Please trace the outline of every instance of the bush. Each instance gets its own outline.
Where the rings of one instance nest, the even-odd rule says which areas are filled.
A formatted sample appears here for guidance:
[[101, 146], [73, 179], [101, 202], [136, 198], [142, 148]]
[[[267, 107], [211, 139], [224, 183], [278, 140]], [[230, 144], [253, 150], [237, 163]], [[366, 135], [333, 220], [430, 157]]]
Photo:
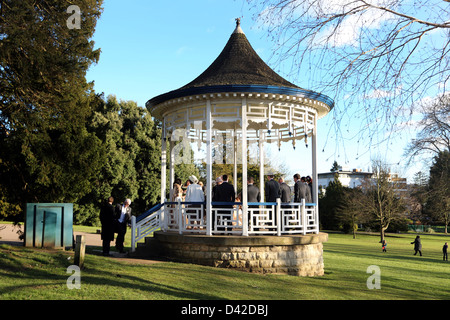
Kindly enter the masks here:
[[74, 224], [77, 225], [95, 226], [99, 226], [101, 225], [100, 221], [99, 216], [100, 209], [98, 208], [93, 204], [86, 204], [82, 205], [74, 204]]

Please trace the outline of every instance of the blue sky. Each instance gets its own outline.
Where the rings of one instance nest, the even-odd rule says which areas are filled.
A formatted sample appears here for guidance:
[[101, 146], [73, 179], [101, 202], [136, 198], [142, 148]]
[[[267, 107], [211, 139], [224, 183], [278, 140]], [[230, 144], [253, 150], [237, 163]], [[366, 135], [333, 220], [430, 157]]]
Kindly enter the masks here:
[[[202, 0], [184, 1], [178, 0], [166, 1], [132, 0], [128, 1], [104, 0], [104, 13], [98, 22], [94, 39], [96, 48], [102, 48], [99, 64], [91, 66], [87, 76], [88, 81], [95, 81], [95, 90], [106, 95], [113, 94], [120, 100], [133, 100], [143, 107], [146, 101], [158, 95], [178, 88], [193, 80], [205, 70], [221, 52], [235, 27], [235, 18], [242, 17], [241, 26], [250, 42], [262, 59], [272, 66], [270, 59], [272, 48], [266, 34], [254, 20], [254, 14], [242, 0]], [[406, 169], [402, 167], [403, 146], [414, 136], [405, 130], [404, 135], [395, 137], [389, 144], [378, 147], [370, 147], [367, 141], [346, 141], [344, 146], [335, 147], [334, 130], [329, 130], [334, 119], [331, 114], [319, 120], [318, 157], [318, 172], [328, 172], [334, 160], [350, 169], [359, 168], [369, 170], [372, 157], [380, 157], [393, 166], [394, 170], [411, 179], [414, 173], [422, 169], [421, 163]], [[298, 171], [301, 175], [311, 175], [311, 147], [299, 146], [295, 150], [289, 145], [283, 145], [281, 152], [273, 149], [272, 158], [288, 167], [290, 176]], [[308, 89], [307, 85], [291, 79], [281, 72], [279, 74], [300, 86]]]

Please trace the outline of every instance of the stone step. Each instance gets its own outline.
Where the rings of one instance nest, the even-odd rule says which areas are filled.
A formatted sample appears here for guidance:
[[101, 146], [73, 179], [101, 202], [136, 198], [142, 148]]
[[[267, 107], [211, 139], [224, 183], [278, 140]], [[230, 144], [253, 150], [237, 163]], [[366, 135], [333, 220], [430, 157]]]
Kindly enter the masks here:
[[160, 244], [158, 240], [152, 237], [146, 237], [144, 243], [137, 243], [136, 250], [132, 254], [130, 251], [130, 256], [143, 258], [144, 257], [150, 258], [159, 257], [161, 253], [161, 248]]

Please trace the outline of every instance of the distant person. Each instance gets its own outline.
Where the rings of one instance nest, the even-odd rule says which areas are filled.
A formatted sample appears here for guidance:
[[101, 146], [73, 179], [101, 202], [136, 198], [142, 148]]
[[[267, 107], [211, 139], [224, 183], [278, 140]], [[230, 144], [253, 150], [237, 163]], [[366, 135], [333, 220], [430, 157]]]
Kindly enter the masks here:
[[173, 199], [177, 197], [174, 197], [175, 187], [176, 185], [181, 187], [182, 181], [181, 183], [181, 179], [177, 178], [174, 182], [171, 191], [170, 189], [169, 198], [169, 202], [173, 202]]
[[[281, 178], [277, 181], [279, 182], [280, 190], [280, 194], [281, 202], [283, 203], [287, 203], [291, 202], [291, 190], [289, 186], [285, 183], [283, 178]], [[287, 207], [289, 207], [288, 205]]]
[[[198, 204], [192, 203], [186, 205], [187, 208], [201, 208], [202, 204], [205, 200], [205, 196], [202, 187], [198, 184], [198, 180], [195, 175], [191, 175], [187, 182], [187, 186], [185, 198], [185, 202], [198, 202]], [[186, 212], [187, 213], [186, 218], [186, 224], [187, 228], [193, 228], [189, 224], [189, 217], [188, 219], [189, 214], [195, 214], [199, 213], [199, 209], [187, 209]]]
[[116, 248], [120, 253], [124, 253], [124, 240], [127, 229], [131, 219], [131, 199], [126, 199], [123, 204], [118, 204], [115, 209], [116, 225], [117, 238], [116, 239]]
[[280, 198], [280, 189], [279, 185], [274, 179], [274, 175], [271, 173], [267, 175], [267, 177], [268, 181], [266, 181], [265, 186], [265, 192], [266, 202], [276, 202], [276, 198]]
[[[261, 196], [260, 191], [258, 187], [254, 185], [254, 178], [252, 177], [248, 177], [247, 182], [248, 183], [247, 188], [247, 202], [250, 203], [260, 202], [261, 198]], [[249, 221], [250, 225], [253, 224], [253, 227], [256, 223], [256, 215], [259, 214], [259, 211], [251, 211], [253, 212], [253, 216], [255, 221], [251, 222], [251, 217], [249, 214]], [[250, 205], [247, 207], [252, 208], [257, 208], [260, 206], [256, 205]]]
[[311, 202], [315, 201], [314, 200], [313, 195], [314, 194], [313, 191], [313, 187], [312, 182], [313, 184], [312, 178], [309, 176], [307, 176], [306, 179], [306, 183], [310, 190], [311, 198]]
[[422, 255], [422, 251], [421, 253], [422, 247], [421, 240], [419, 235], [417, 235], [415, 239], [411, 244], [414, 244], [414, 248], [415, 252], [414, 255], [416, 255], [418, 251], [421, 257]]
[[113, 197], [109, 197], [106, 203], [102, 207], [100, 213], [101, 228], [102, 250], [104, 256], [110, 256], [110, 242], [114, 240], [114, 225], [115, 223], [114, 219], [115, 215], [115, 210], [113, 205], [114, 199]]
[[260, 202], [261, 198], [260, 191], [258, 187], [254, 185], [254, 179], [253, 177], [249, 177], [247, 183], [248, 181], [247, 190], [247, 202]]
[[304, 198], [306, 203], [311, 203], [312, 201], [310, 189], [305, 183], [301, 181], [300, 175], [298, 173], [294, 175], [295, 186], [294, 184], [294, 202], [301, 202], [302, 198], [303, 200]]
[[386, 240], [383, 240], [382, 243], [382, 252], [387, 252], [386, 247], [387, 247], [387, 243]]
[[[267, 176], [268, 180], [265, 184], [265, 192], [266, 202], [276, 202], [279, 197], [280, 199], [280, 187], [277, 181], [274, 180], [274, 175], [270, 172]], [[269, 210], [269, 220], [270, 220], [274, 221], [274, 225], [276, 225], [275, 217], [273, 210]], [[273, 206], [268, 206], [269, 208]]]
[[[214, 197], [215, 197], [214, 201], [219, 202], [228, 202], [235, 203], [235, 193], [234, 186], [228, 183], [228, 176], [223, 174], [222, 178], [223, 182], [220, 185], [216, 186]], [[221, 208], [233, 208], [233, 204], [227, 205], [222, 204], [214, 207]], [[224, 215], [228, 214], [232, 214], [230, 210], [222, 210], [217, 212]], [[228, 228], [220, 227], [216, 229], [220, 231], [228, 231]], [[217, 226], [217, 218], [215, 216], [213, 217], [215, 225]], [[223, 223], [228, 226], [231, 225], [231, 221], [226, 221], [228, 222]]]
[[217, 201], [216, 198], [216, 190], [218, 186], [222, 184], [223, 180], [221, 176], [220, 176], [216, 178], [216, 184], [212, 189], [212, 201]]
[[174, 202], [183, 201], [183, 191], [181, 187], [181, 182], [180, 184], [176, 183], [174, 183], [172, 191], [172, 195], [170, 201], [170, 202]]
[[448, 243], [446, 241], [443, 247], [443, 259], [444, 261], [448, 261], [448, 255], [447, 251], [448, 247]]
[[205, 198], [202, 187], [198, 184], [198, 180], [195, 175], [191, 175], [188, 181], [189, 183], [187, 187], [185, 201], [188, 202], [204, 202]]

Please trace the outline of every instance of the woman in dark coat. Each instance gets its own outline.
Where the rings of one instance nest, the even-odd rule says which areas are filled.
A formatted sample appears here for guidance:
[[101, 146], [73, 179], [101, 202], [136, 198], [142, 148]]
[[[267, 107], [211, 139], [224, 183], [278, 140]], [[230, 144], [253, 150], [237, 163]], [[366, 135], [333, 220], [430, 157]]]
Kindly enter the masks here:
[[422, 255], [421, 248], [422, 250], [422, 248], [420, 236], [416, 236], [415, 240], [410, 244], [414, 244], [415, 255], [416, 255], [418, 251], [421, 257]]
[[110, 246], [110, 242], [114, 240], [114, 216], [115, 212], [113, 204], [114, 198], [109, 196], [107, 203], [101, 208], [100, 215], [100, 219], [102, 227], [101, 238], [103, 241], [102, 245], [103, 249], [103, 256], [109, 256]]

